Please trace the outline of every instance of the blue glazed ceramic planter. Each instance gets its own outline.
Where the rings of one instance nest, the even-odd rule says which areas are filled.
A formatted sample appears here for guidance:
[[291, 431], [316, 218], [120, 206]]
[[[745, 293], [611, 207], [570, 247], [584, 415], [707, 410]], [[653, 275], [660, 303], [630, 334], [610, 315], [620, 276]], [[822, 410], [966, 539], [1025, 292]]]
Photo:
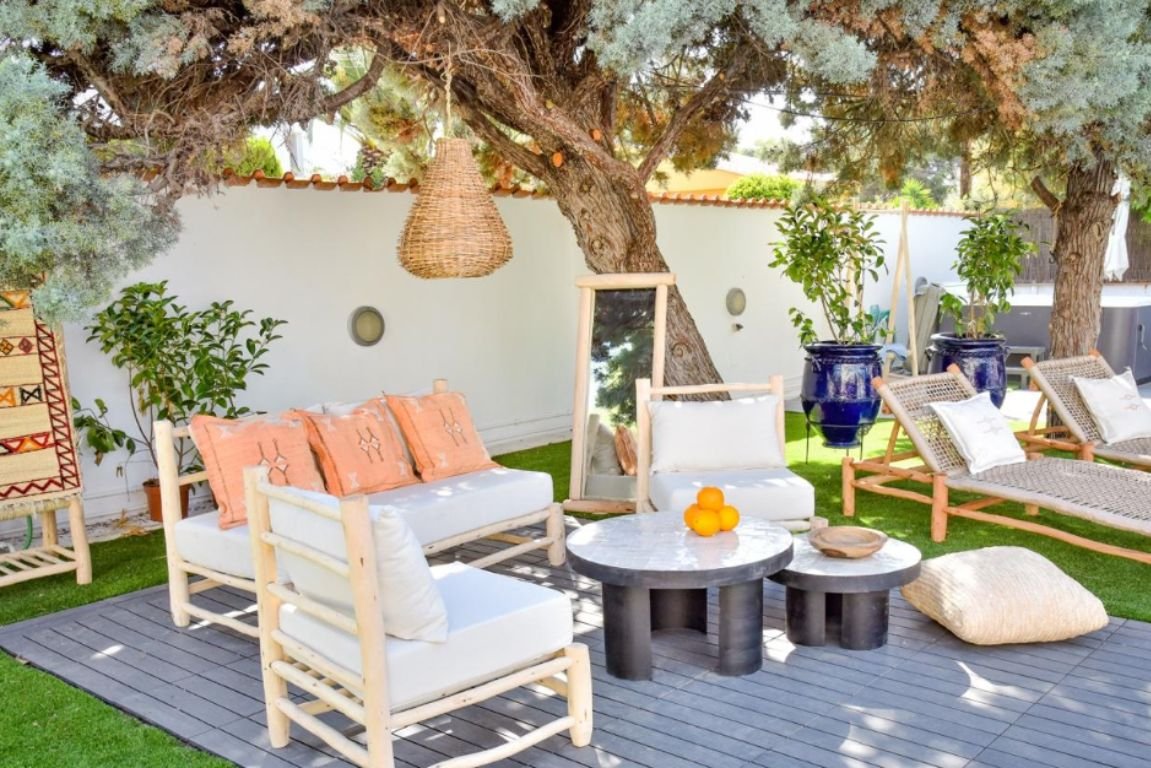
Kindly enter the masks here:
[[992, 401], [997, 408], [1003, 403], [1007, 387], [1006, 363], [1007, 351], [1006, 340], [999, 337], [971, 339], [956, 337], [951, 334], [942, 333], [931, 336], [932, 372], [945, 371], [952, 363], [957, 364], [963, 373], [972, 383], [977, 391], [988, 391]]
[[878, 345], [851, 345], [832, 342], [819, 342], [805, 347], [807, 353], [802, 386], [801, 401], [809, 422], [822, 434], [826, 447], [847, 449], [859, 446], [863, 435], [875, 421], [881, 402], [872, 385], [872, 379], [881, 375], [882, 371]]

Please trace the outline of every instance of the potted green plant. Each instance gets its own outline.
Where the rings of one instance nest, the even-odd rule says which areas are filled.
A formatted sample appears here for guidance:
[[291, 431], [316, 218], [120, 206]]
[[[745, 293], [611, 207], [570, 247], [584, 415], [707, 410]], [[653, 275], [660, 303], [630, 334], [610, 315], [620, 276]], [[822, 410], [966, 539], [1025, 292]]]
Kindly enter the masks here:
[[996, 315], [1009, 310], [1015, 282], [1022, 268], [1022, 259], [1034, 250], [1034, 245], [1023, 236], [1025, 225], [1006, 212], [990, 212], [968, 218], [970, 224], [957, 243], [957, 259], [953, 267], [966, 286], [966, 299], [951, 293], [944, 293], [940, 303], [941, 312], [954, 318], [955, 332], [933, 334], [931, 350], [933, 370], [945, 370], [954, 362], [979, 391], [988, 391], [994, 404], [999, 408], [1005, 396], [1007, 384], [1006, 370], [1007, 342], [993, 330]]
[[[124, 288], [117, 299], [98, 313], [87, 328], [89, 342], [95, 342], [117, 367], [125, 371], [132, 404], [134, 423], [126, 430], [110, 424], [106, 403], [98, 397], [90, 408], [73, 400], [74, 424], [84, 443], [94, 451], [97, 464], [107, 453], [124, 448], [130, 455], [143, 447], [155, 462], [153, 422], [163, 419], [180, 425], [199, 412], [235, 419], [252, 411], [236, 402], [237, 395], [246, 388], [247, 376], [264, 373], [268, 365], [262, 360], [284, 321], [268, 317], [254, 320], [250, 310], [237, 310], [232, 301], [212, 302], [206, 309], [190, 310], [167, 292], [167, 281], [135, 284]], [[200, 459], [189, 439], [181, 440], [177, 450], [181, 472], [193, 468]], [[160, 520], [159, 497], [156, 479], [145, 481], [151, 519]]]
[[788, 207], [776, 227], [783, 238], [773, 246], [774, 258], [768, 266], [783, 269], [786, 276], [801, 286], [805, 297], [820, 308], [832, 338], [820, 340], [813, 318], [797, 307], [788, 310], [807, 355], [800, 398], [809, 422], [821, 432], [828, 447], [847, 448], [858, 446], [862, 434], [874, 423], [880, 404], [871, 380], [881, 374], [880, 346], [874, 343], [874, 323], [863, 302], [864, 281], [869, 278], [875, 280], [884, 262], [882, 242], [875, 230], [872, 216], [819, 199]]

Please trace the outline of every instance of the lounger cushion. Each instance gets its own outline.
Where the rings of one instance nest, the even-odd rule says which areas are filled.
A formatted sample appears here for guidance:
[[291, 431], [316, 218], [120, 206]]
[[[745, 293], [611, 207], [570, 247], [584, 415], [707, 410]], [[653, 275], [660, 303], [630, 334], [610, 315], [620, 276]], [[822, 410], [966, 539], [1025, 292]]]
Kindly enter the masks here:
[[1026, 461], [1026, 455], [1014, 435], [1006, 418], [991, 402], [989, 393], [984, 391], [969, 399], [957, 402], [929, 402], [930, 408], [937, 414], [972, 474], [976, 474], [992, 468]]
[[1109, 379], [1095, 379], [1072, 376], [1072, 380], [1105, 442], [1109, 444], [1138, 438], [1151, 437], [1151, 410], [1142, 399], [1132, 373], [1129, 369]]
[[699, 490], [706, 486], [715, 486], [723, 490], [726, 503], [736, 507], [742, 515], [774, 521], [808, 520], [814, 514], [815, 494], [812, 484], [785, 468], [698, 472], [661, 472], [651, 474], [650, 499], [657, 510], [680, 512], [695, 502]]
[[369, 501], [373, 506], [388, 505], [404, 518], [421, 544], [441, 540], [547, 508], [553, 501], [552, 477], [546, 473], [498, 467], [445, 479], [408, 486], [370, 496]]
[[[541, 586], [456, 563], [433, 567], [435, 583], [447, 608], [450, 629], [445, 643], [433, 643], [390, 639], [386, 645], [389, 701], [393, 710], [433, 700], [522, 668], [571, 644], [574, 635], [570, 601], [564, 594]], [[287, 635], [320, 652], [326, 658], [358, 674], [363, 674], [358, 639], [286, 606], [281, 611], [282, 629]]]
[[[389, 507], [375, 507], [370, 510], [381, 609], [387, 633], [398, 638], [443, 642], [449, 634], [446, 610], [420, 545], [401, 516]], [[276, 533], [310, 547], [341, 561], [346, 559], [347, 546], [342, 525], [338, 522], [273, 498], [269, 504], [272, 530]], [[295, 588], [302, 594], [316, 601], [349, 614], [353, 612], [353, 595], [348, 579], [312, 561], [281, 548], [277, 550], [277, 559], [290, 574]], [[299, 491], [300, 497], [328, 505], [335, 513], [339, 509], [337, 500], [329, 495]]]
[[217, 512], [190, 516], [178, 522], [174, 528], [174, 541], [176, 549], [182, 559], [190, 563], [234, 576], [250, 579], [254, 577], [251, 545], [248, 526], [244, 525], [223, 529], [219, 528]]
[[1043, 556], [1024, 547], [990, 547], [945, 555], [924, 561], [918, 579], [902, 588], [902, 594], [911, 604], [967, 642], [982, 645], [1059, 641], [1097, 630], [1107, 625], [1108, 617], [1101, 601]]
[[760, 397], [708, 402], [676, 401], [653, 401], [648, 404], [651, 416], [652, 449], [651, 468], [653, 472], [666, 472], [756, 469], [783, 467], [786, 463], [781, 451], [777, 426], [778, 398], [772, 394]]

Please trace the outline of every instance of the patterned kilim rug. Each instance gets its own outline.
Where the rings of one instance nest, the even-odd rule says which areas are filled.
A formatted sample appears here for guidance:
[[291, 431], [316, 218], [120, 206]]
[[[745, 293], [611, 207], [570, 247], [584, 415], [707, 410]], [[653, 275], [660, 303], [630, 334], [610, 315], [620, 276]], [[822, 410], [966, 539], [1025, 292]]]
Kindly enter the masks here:
[[28, 514], [29, 508], [76, 495], [81, 489], [65, 375], [64, 361], [58, 338], [52, 329], [34, 317], [27, 291], [0, 291], [0, 519]]

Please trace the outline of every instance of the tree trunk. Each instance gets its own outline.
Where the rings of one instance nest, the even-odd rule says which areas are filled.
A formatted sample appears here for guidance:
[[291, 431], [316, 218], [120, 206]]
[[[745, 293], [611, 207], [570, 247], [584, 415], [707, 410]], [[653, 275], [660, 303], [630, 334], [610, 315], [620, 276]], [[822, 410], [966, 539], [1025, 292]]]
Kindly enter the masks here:
[[972, 182], [972, 159], [969, 142], [965, 142], [963, 148], [960, 159], [959, 174], [959, 194], [961, 198], [965, 200], [970, 198]]
[[[670, 271], [657, 245], [654, 213], [643, 182], [631, 166], [621, 161], [612, 160], [613, 167], [601, 169], [602, 158], [596, 158], [596, 165], [574, 156], [547, 175], [546, 180], [562, 212], [571, 223], [588, 267], [595, 273], [633, 273]], [[722, 381], [691, 314], [677, 289], [670, 292], [668, 309], [666, 383], [670, 385], [713, 383]]]
[[1096, 156], [1095, 162], [1074, 164], [1069, 171], [1066, 196], [1058, 211], [1057, 240], [1053, 253], [1057, 265], [1052, 312], [1049, 330], [1051, 344], [1050, 355], [1055, 358], [1088, 354], [1095, 346], [1100, 332], [1104, 257], [1113, 215], [1117, 204], [1110, 194], [1117, 175], [1113, 164]]

